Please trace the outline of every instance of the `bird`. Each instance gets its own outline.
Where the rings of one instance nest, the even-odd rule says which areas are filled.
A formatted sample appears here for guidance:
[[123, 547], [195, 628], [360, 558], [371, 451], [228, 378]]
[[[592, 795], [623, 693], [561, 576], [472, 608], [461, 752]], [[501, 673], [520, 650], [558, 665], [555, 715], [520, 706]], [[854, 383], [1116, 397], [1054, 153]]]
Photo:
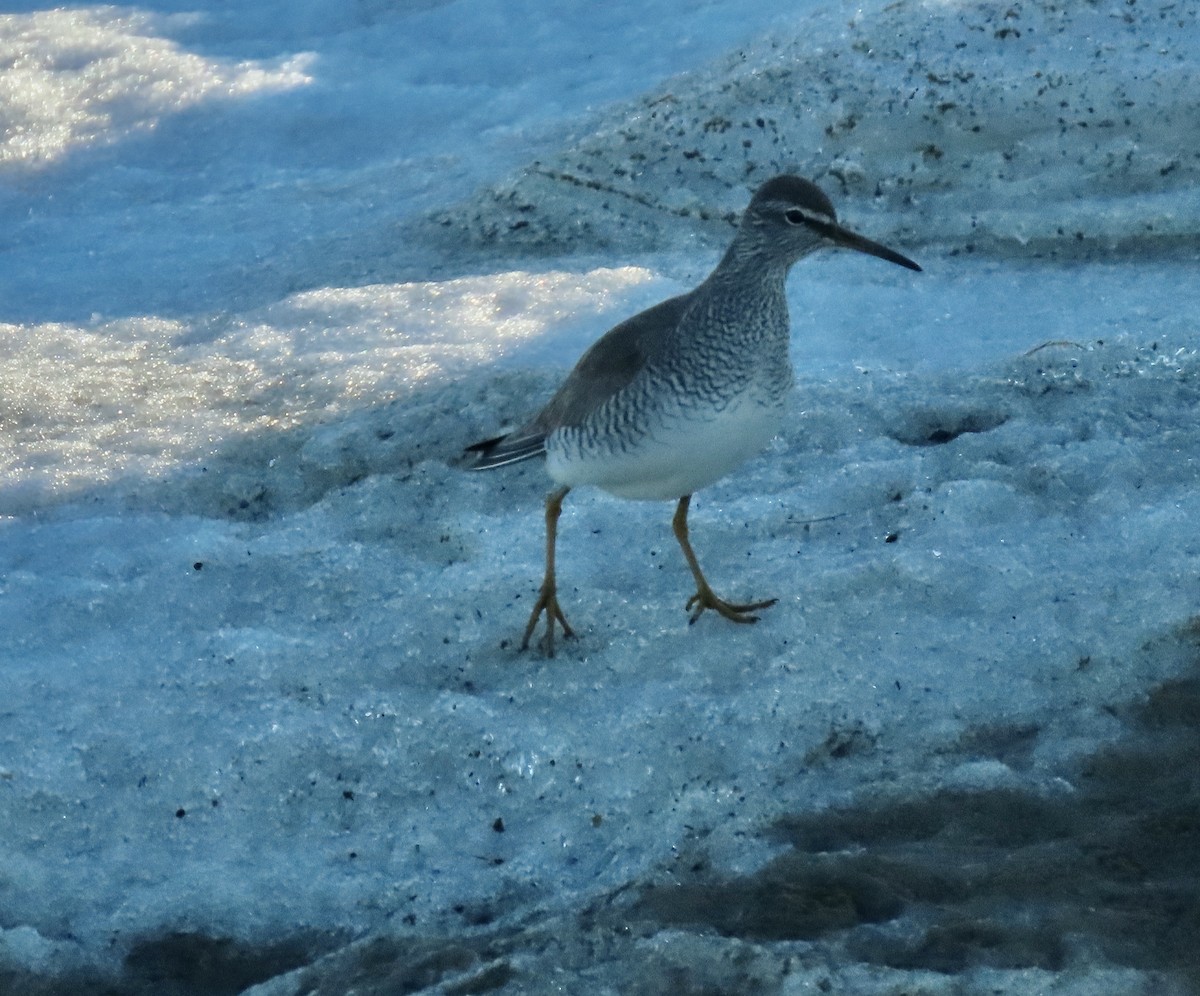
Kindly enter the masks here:
[[794, 377], [789, 348], [791, 331], [784, 285], [793, 264], [821, 247], [845, 247], [919, 272], [922, 268], [904, 255], [841, 226], [830, 198], [813, 182], [795, 175], [779, 175], [759, 185], [743, 214], [732, 241], [713, 272], [694, 289], [653, 306], [614, 326], [587, 349], [546, 405], [514, 431], [474, 443], [464, 450], [468, 469], [483, 471], [541, 457], [555, 486], [545, 500], [546, 553], [543, 581], [525, 629], [521, 649], [526, 649], [542, 615], [547, 620], [543, 648], [553, 658], [556, 622], [567, 639], [574, 635], [558, 599], [555, 559], [558, 522], [564, 500], [571, 489], [590, 484], [623, 499], [676, 501], [672, 529], [697, 587], [684, 606], [692, 624], [708, 609], [740, 625], [758, 621], [756, 613], [778, 602], [776, 598], [736, 603], [720, 598], [708, 584], [689, 539], [688, 512], [694, 492], [715, 482], [758, 453], [783, 426]]

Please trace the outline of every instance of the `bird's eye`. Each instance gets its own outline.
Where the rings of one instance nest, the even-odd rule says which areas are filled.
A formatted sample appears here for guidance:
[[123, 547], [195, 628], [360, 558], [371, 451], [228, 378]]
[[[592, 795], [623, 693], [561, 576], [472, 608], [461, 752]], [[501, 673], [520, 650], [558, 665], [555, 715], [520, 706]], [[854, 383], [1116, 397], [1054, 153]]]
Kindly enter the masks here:
[[797, 225], [805, 224], [806, 218], [804, 213], [798, 209], [793, 208], [785, 211], [785, 218], [790, 224]]

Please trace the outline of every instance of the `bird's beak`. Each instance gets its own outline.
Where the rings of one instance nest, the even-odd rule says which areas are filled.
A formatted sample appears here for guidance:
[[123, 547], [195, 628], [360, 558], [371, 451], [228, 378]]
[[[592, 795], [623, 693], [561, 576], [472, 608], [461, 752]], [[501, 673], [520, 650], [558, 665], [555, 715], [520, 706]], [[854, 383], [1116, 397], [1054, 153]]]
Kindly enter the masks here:
[[871, 255], [916, 271], [921, 271], [921, 266], [897, 252], [881, 244], [868, 239], [836, 224], [822, 225], [825, 236], [836, 245]]

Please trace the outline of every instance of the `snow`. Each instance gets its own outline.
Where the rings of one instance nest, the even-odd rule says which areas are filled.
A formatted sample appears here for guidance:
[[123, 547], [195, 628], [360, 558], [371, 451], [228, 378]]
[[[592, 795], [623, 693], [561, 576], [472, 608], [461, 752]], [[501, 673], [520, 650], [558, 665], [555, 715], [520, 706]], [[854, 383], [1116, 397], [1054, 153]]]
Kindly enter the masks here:
[[[496, 2], [183, 4], [164, 0], [135, 7], [10, 5], [0, 19], [0, 302], [0, 822], [0, 990], [150, 992], [523, 992], [1184, 993], [1196, 979], [1196, 677], [1200, 367], [1196, 91], [1200, 58], [1195, 4], [781, 3], [675, 0], [595, 5]], [[559, 524], [560, 599], [577, 635], [552, 658], [516, 648], [542, 572], [544, 470], [536, 464], [471, 475], [457, 461], [463, 446], [525, 418], [604, 329], [706, 275], [755, 183], [787, 168], [818, 179], [848, 225], [912, 255], [923, 274], [832, 251], [801, 262], [789, 282], [797, 379], [792, 420], [761, 456], [694, 498], [691, 537], [712, 584], [725, 598], [780, 598], [753, 628], [685, 615], [690, 578], [669, 529], [671, 507], [572, 491]]]

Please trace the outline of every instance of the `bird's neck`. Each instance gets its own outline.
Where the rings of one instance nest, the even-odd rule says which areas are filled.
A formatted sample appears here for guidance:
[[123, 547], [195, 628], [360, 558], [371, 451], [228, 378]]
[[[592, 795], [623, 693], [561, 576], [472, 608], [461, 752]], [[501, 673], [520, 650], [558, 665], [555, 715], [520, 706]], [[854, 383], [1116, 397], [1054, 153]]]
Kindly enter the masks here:
[[739, 299], [748, 294], [759, 301], [784, 300], [785, 296], [784, 288], [791, 265], [777, 254], [764, 251], [762, 247], [735, 238], [722, 259], [699, 289], [702, 293], [733, 297]]
[[750, 293], [757, 296], [784, 295], [784, 287], [790, 266], [790, 261], [785, 260], [752, 241], [739, 237], [734, 240], [717, 266], [705, 282], [705, 286], [716, 289], [728, 286], [739, 288], [740, 293]]
[[740, 351], [741, 362], [757, 368], [773, 356], [775, 365], [782, 369], [788, 366], [789, 323], [785, 284], [789, 266], [777, 253], [766, 252], [753, 244], [735, 240], [715, 270], [694, 292], [686, 325], [692, 336], [716, 335], [721, 338], [734, 337], [755, 347]]

